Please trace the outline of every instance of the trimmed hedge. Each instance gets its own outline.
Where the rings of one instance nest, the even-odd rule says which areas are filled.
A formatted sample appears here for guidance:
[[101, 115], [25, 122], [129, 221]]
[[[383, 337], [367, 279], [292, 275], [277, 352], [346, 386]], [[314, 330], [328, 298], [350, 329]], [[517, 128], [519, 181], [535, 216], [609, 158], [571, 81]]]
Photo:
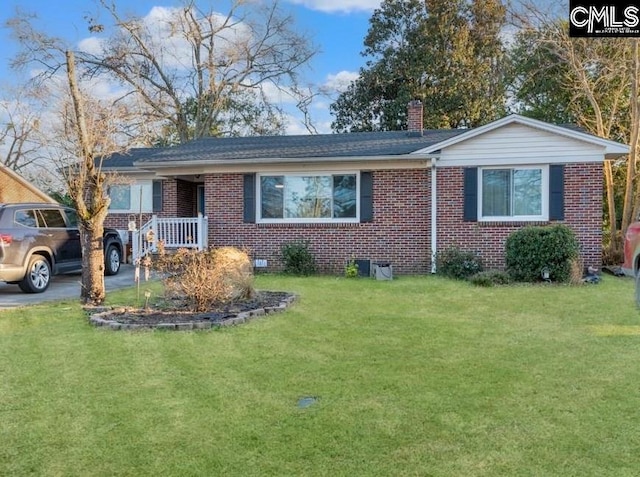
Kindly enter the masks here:
[[568, 282], [571, 278], [571, 263], [579, 254], [579, 244], [573, 231], [565, 225], [554, 225], [545, 227], [529, 226], [513, 233], [506, 240], [506, 269], [514, 280], [524, 282], [536, 282], [542, 279], [541, 275], [544, 268], [549, 270], [550, 280], [554, 282]]

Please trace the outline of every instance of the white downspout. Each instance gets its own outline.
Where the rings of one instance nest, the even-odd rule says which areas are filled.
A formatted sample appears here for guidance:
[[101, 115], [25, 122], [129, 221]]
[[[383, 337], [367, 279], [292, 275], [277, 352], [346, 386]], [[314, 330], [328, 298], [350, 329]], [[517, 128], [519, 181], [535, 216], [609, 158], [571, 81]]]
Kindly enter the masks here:
[[431, 253], [431, 274], [436, 274], [437, 236], [437, 169], [436, 165], [438, 158], [434, 156], [431, 160]]

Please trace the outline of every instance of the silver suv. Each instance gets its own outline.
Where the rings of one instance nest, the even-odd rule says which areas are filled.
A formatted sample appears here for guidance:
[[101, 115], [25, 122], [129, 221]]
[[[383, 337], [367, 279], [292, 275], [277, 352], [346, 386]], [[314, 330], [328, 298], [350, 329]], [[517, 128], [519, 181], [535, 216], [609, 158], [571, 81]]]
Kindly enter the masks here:
[[[15, 203], [11, 204], [0, 204], [0, 281], [18, 285], [22, 291], [29, 293], [43, 293], [48, 287], [52, 276], [63, 273], [74, 272], [82, 269], [82, 252], [76, 210], [55, 204], [29, 203]], [[114, 275], [118, 273], [123, 255], [123, 245], [118, 232], [114, 229], [105, 228], [103, 240], [105, 256], [105, 275]]]

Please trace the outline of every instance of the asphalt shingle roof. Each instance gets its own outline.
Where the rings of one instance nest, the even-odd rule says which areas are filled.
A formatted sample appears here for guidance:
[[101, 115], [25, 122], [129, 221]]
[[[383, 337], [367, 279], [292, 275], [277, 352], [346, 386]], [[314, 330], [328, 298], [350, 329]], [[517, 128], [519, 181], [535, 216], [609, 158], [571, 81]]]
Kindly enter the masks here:
[[162, 149], [159, 148], [134, 148], [125, 153], [115, 153], [106, 158], [102, 166], [107, 169], [121, 169], [134, 167], [134, 162], [141, 160], [156, 153]]
[[422, 136], [410, 135], [405, 131], [369, 132], [337, 134], [224, 138], [203, 138], [191, 141], [185, 144], [166, 148], [148, 148], [132, 149], [126, 154], [118, 154], [109, 159], [105, 166], [111, 168], [130, 167], [137, 163], [143, 166], [147, 163], [168, 163], [186, 161], [230, 161], [238, 159], [314, 158], [327, 157], [385, 156], [404, 155], [432, 145], [468, 131], [463, 129], [454, 130], [425, 130]]

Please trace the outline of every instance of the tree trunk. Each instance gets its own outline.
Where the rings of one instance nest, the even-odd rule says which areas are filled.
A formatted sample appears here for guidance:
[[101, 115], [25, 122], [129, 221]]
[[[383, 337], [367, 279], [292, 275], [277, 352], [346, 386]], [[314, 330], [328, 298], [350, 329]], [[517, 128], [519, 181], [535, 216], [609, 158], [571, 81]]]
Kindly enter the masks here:
[[84, 304], [97, 305], [102, 304], [105, 298], [104, 269], [103, 238], [103, 225], [96, 222], [98, 221], [93, 221], [88, 224], [81, 223], [80, 228], [82, 248], [83, 252], [82, 263], [81, 299]]
[[100, 169], [95, 166], [93, 149], [89, 136], [85, 116], [83, 98], [76, 79], [74, 55], [69, 50], [66, 55], [68, 79], [75, 115], [75, 130], [81, 153], [79, 164], [68, 181], [69, 191], [77, 210], [82, 248], [81, 300], [84, 304], [95, 305], [101, 305], [105, 298], [103, 236], [103, 224], [108, 212], [109, 200], [106, 196], [104, 189], [104, 175]]
[[617, 223], [617, 216], [615, 204], [614, 182], [612, 166], [610, 160], [605, 160], [604, 165], [605, 186], [605, 190], [608, 209], [610, 225], [610, 232], [611, 236], [607, 254], [611, 257], [616, 257], [619, 249], [618, 244], [619, 246]]
[[632, 65], [630, 77], [630, 122], [631, 126], [630, 139], [630, 152], [627, 167], [627, 174], [625, 192], [624, 212], [621, 230], [625, 233], [628, 226], [637, 217], [638, 201], [639, 200], [635, 186], [636, 180], [636, 165], [638, 138], [640, 131], [639, 123], [640, 119], [640, 108], [638, 102], [638, 83], [640, 75], [640, 62], [637, 39], [633, 39], [632, 58]]

